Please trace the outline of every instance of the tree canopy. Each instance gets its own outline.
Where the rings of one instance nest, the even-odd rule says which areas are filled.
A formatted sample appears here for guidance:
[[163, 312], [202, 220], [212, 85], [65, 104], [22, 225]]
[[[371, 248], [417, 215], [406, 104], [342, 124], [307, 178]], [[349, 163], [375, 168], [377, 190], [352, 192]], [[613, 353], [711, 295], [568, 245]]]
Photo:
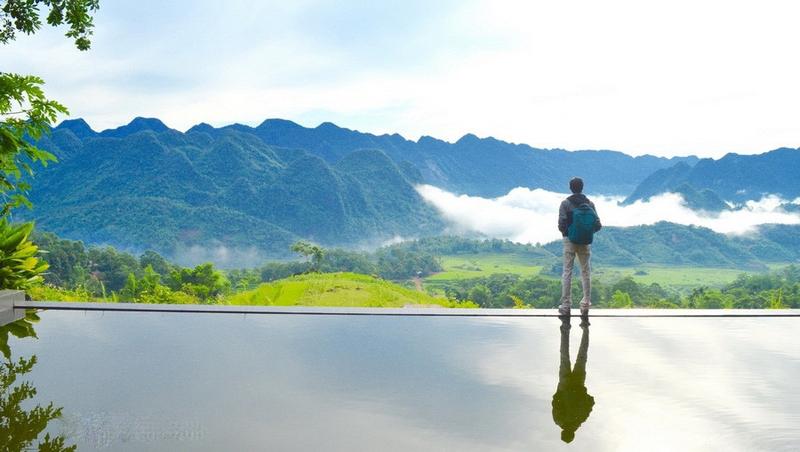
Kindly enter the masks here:
[[76, 47], [80, 50], [88, 50], [91, 44], [90, 38], [93, 32], [93, 19], [92, 14], [99, 9], [99, 0], [5, 0], [0, 3], [0, 44], [6, 44], [15, 39], [18, 33], [33, 34], [41, 28], [44, 20], [48, 25], [53, 26], [68, 25], [66, 36], [75, 40]]

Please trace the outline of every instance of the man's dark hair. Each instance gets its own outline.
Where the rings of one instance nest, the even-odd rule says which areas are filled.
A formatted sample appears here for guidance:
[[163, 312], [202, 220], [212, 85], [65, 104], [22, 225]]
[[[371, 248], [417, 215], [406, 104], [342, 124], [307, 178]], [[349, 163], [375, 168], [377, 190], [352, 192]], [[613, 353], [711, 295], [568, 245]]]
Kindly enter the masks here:
[[583, 190], [584, 184], [582, 179], [578, 177], [575, 177], [570, 180], [569, 185], [571, 192], [577, 194], [582, 192]]

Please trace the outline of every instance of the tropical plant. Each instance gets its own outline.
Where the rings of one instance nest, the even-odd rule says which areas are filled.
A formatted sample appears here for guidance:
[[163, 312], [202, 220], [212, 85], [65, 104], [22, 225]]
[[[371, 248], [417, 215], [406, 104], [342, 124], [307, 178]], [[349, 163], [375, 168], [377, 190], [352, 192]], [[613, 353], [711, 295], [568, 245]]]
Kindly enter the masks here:
[[37, 257], [38, 247], [29, 240], [29, 236], [34, 227], [34, 223], [11, 224], [4, 217], [0, 221], [0, 289], [25, 289], [43, 281], [42, 273], [50, 266]]

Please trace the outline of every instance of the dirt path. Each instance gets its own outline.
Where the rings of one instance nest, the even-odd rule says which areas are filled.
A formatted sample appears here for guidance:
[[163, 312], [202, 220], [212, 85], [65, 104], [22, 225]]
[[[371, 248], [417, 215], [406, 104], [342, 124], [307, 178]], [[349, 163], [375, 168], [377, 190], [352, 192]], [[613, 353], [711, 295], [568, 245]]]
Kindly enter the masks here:
[[425, 292], [424, 291], [421, 278], [419, 277], [415, 277], [414, 276], [413, 281], [417, 290], [421, 292]]

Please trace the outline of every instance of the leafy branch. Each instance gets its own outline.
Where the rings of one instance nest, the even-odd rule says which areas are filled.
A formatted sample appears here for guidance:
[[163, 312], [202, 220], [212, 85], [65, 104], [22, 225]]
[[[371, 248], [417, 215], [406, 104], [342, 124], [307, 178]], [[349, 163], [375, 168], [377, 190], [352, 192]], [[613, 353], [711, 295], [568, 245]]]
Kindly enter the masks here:
[[30, 35], [39, 30], [43, 26], [40, 7], [44, 6], [47, 11], [45, 19], [50, 26], [58, 26], [64, 24], [68, 25], [67, 37], [75, 40], [76, 47], [80, 50], [88, 50], [91, 45], [90, 37], [93, 33], [93, 20], [91, 14], [99, 9], [99, 0], [6, 0], [0, 9], [0, 44], [6, 44], [16, 38], [18, 32]]

